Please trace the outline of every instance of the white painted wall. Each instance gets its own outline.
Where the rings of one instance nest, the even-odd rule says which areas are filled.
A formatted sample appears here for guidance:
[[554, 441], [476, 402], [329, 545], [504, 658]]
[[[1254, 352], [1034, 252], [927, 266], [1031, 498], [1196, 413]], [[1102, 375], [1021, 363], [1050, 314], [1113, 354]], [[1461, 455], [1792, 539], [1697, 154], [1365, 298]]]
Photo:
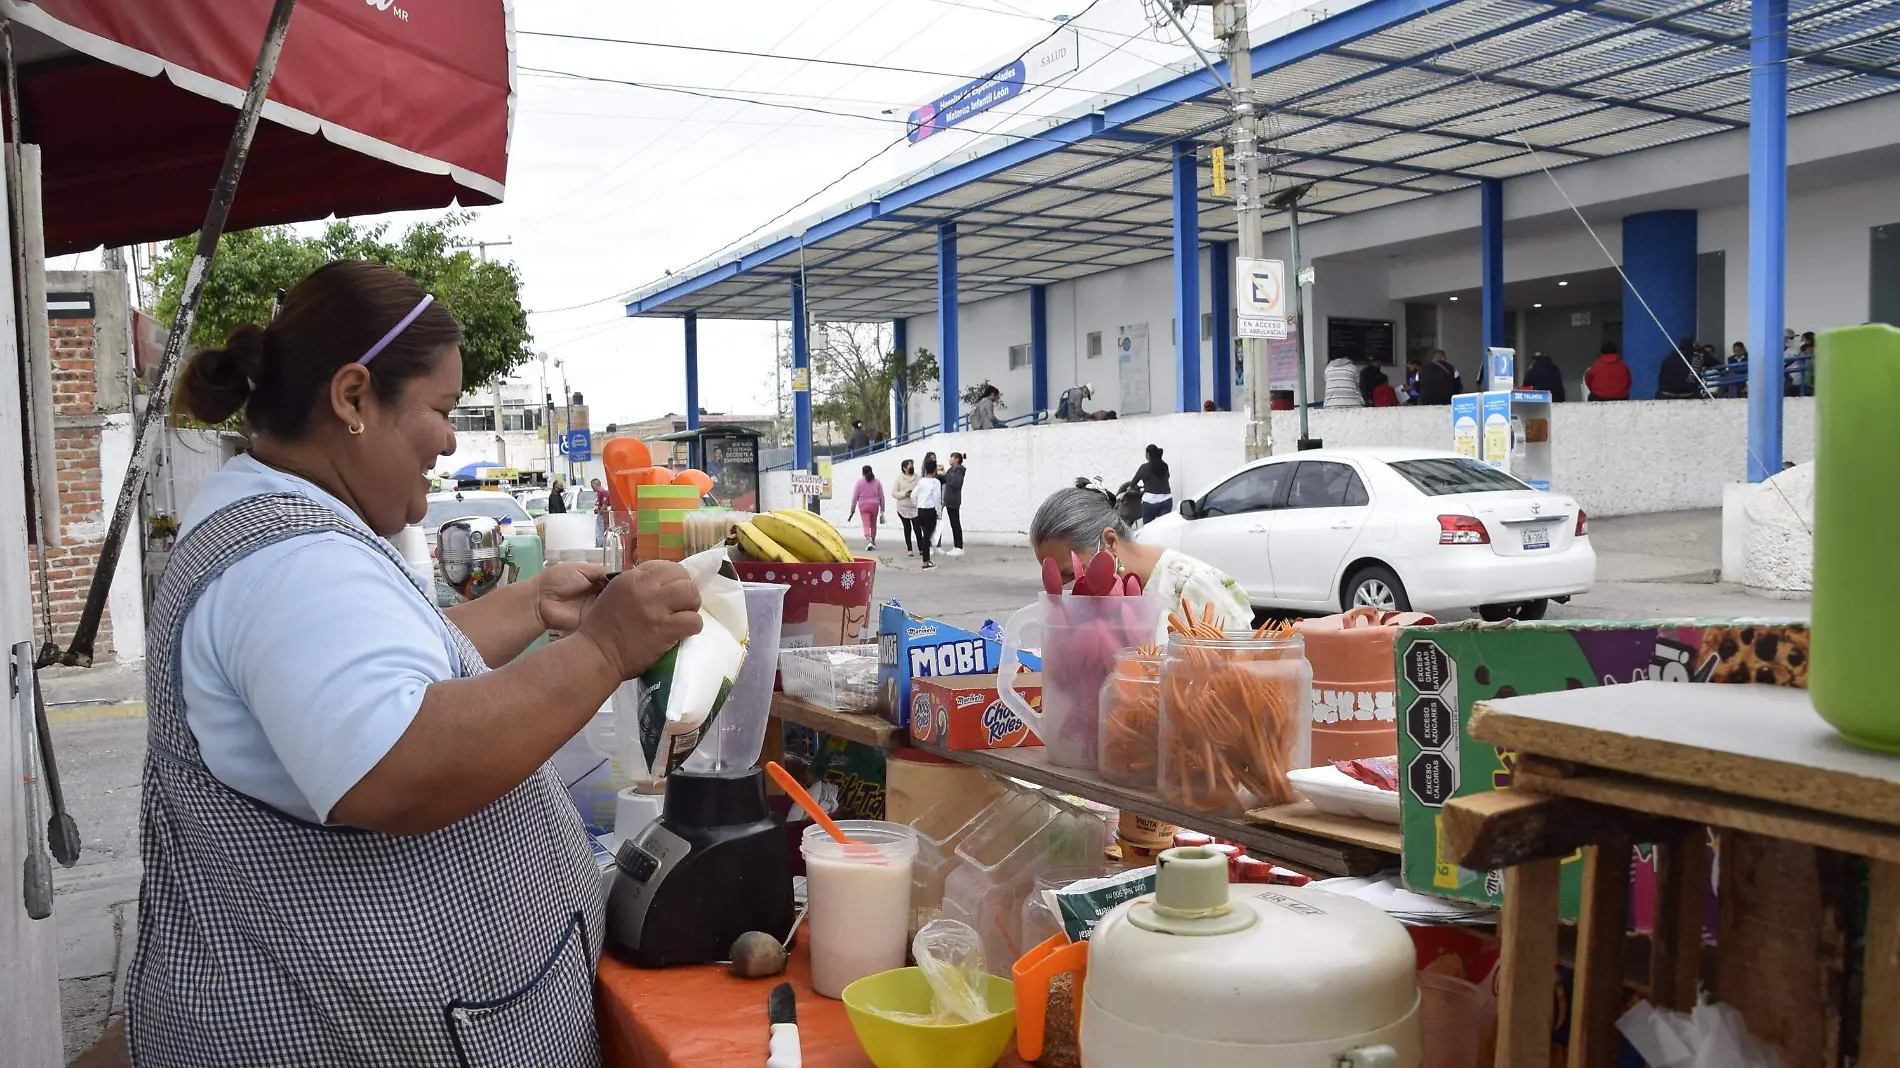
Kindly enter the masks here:
[[[112, 623], [114, 659], [121, 663], [143, 660], [145, 647], [145, 626], [143, 592], [143, 537], [137, 529], [128, 532], [127, 541], [109, 585], [108, 602]], [[134, 445], [133, 418], [128, 412], [105, 415], [100, 437], [101, 499], [107, 502], [116, 501], [123, 486]], [[81, 537], [78, 531], [70, 531], [68, 536]]]
[[[1132, 475], [1148, 442], [1164, 447], [1178, 498], [1199, 494], [1244, 461], [1245, 416], [1241, 413], [1199, 413], [1077, 424], [1025, 427], [937, 436], [866, 458], [889, 490], [903, 458], [920, 463], [925, 450], [935, 451], [942, 463], [953, 450], [969, 454], [962, 515], [967, 539], [976, 543], [1025, 544], [1030, 517], [1042, 499], [1080, 476], [1100, 477], [1113, 488]], [[1593, 516], [1639, 514], [1721, 506], [1724, 485], [1746, 477], [1746, 401], [1719, 400], [1570, 404], [1554, 409], [1554, 489], [1576, 496]], [[1448, 407], [1312, 410], [1310, 430], [1329, 447], [1404, 446], [1445, 449], [1452, 447]], [[1788, 398], [1784, 408], [1784, 455], [1790, 461], [1806, 461], [1813, 456], [1814, 407], [1812, 398]], [[822, 513], [856, 539], [857, 524], [847, 521], [850, 483], [857, 481], [858, 460], [838, 472], [832, 500], [823, 503]], [[1282, 410], [1271, 415], [1276, 454], [1295, 451], [1298, 413]], [[761, 479], [766, 508], [792, 507], [786, 472], [769, 472]]]

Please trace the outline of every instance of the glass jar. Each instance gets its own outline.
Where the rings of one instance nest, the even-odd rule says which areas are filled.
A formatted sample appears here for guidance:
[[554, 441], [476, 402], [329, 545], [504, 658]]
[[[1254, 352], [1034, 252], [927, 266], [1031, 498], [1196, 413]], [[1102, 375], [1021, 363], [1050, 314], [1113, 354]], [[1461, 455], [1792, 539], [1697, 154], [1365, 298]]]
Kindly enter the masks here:
[[1196, 638], [1172, 634], [1161, 668], [1157, 790], [1162, 799], [1189, 810], [1211, 816], [1239, 817], [1249, 810], [1292, 803], [1298, 799], [1285, 777], [1287, 771], [1308, 765], [1311, 741], [1310, 700], [1312, 676], [1300, 635], [1272, 638], [1235, 635], [1217, 639]]
[[1107, 782], [1140, 789], [1152, 789], [1156, 784], [1156, 763], [1158, 747], [1161, 654], [1130, 649], [1116, 655], [1109, 678], [1103, 684], [1100, 702], [1098, 772]]

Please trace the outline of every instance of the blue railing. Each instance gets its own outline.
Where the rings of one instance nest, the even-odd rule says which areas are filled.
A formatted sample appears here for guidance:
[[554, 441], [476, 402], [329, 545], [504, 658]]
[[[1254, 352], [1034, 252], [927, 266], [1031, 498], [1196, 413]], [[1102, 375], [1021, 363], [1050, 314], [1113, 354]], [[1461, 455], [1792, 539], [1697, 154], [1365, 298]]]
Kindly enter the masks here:
[[[1748, 362], [1742, 361], [1704, 369], [1701, 373], [1701, 379], [1705, 386], [1711, 389], [1741, 386], [1748, 383]], [[1799, 375], [1805, 389], [1811, 382], [1810, 377], [1814, 359], [1812, 355], [1787, 357], [1784, 362], [1785, 375], [1791, 377]]]

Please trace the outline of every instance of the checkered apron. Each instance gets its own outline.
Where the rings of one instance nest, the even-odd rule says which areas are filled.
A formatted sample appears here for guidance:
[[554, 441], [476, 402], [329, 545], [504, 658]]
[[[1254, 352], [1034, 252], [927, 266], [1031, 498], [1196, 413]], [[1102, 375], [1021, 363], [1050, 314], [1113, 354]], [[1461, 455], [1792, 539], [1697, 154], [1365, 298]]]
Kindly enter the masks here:
[[[433, 834], [402, 836], [303, 822], [232, 789], [208, 772], [185, 718], [180, 676], [180, 638], [188, 612], [210, 582], [249, 553], [289, 538], [330, 531], [354, 537], [401, 562], [388, 544], [340, 521], [332, 511], [299, 496], [267, 495], [238, 501], [216, 512], [179, 543], [158, 591], [148, 642], [148, 746], [141, 811], [143, 861], [138, 938], [125, 995], [132, 1060], [141, 1068], [256, 1068], [260, 1066], [594, 1066], [601, 1063], [593, 1009], [593, 982], [604, 922], [599, 880], [577, 811], [549, 765], [485, 808]], [[473, 644], [451, 624], [463, 677], [488, 671]]]

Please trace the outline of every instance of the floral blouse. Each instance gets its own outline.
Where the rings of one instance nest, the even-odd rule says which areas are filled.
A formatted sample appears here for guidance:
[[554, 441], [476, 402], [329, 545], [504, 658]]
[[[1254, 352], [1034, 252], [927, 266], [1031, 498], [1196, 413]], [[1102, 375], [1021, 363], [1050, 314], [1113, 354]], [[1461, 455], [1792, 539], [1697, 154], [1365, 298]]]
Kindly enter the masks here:
[[1165, 651], [1168, 635], [1168, 614], [1180, 612], [1184, 599], [1196, 620], [1211, 604], [1216, 622], [1225, 630], [1252, 633], [1254, 612], [1247, 595], [1235, 580], [1211, 565], [1172, 549], [1166, 549], [1144, 584], [1144, 595], [1162, 601], [1163, 610], [1155, 631], [1155, 644]]

